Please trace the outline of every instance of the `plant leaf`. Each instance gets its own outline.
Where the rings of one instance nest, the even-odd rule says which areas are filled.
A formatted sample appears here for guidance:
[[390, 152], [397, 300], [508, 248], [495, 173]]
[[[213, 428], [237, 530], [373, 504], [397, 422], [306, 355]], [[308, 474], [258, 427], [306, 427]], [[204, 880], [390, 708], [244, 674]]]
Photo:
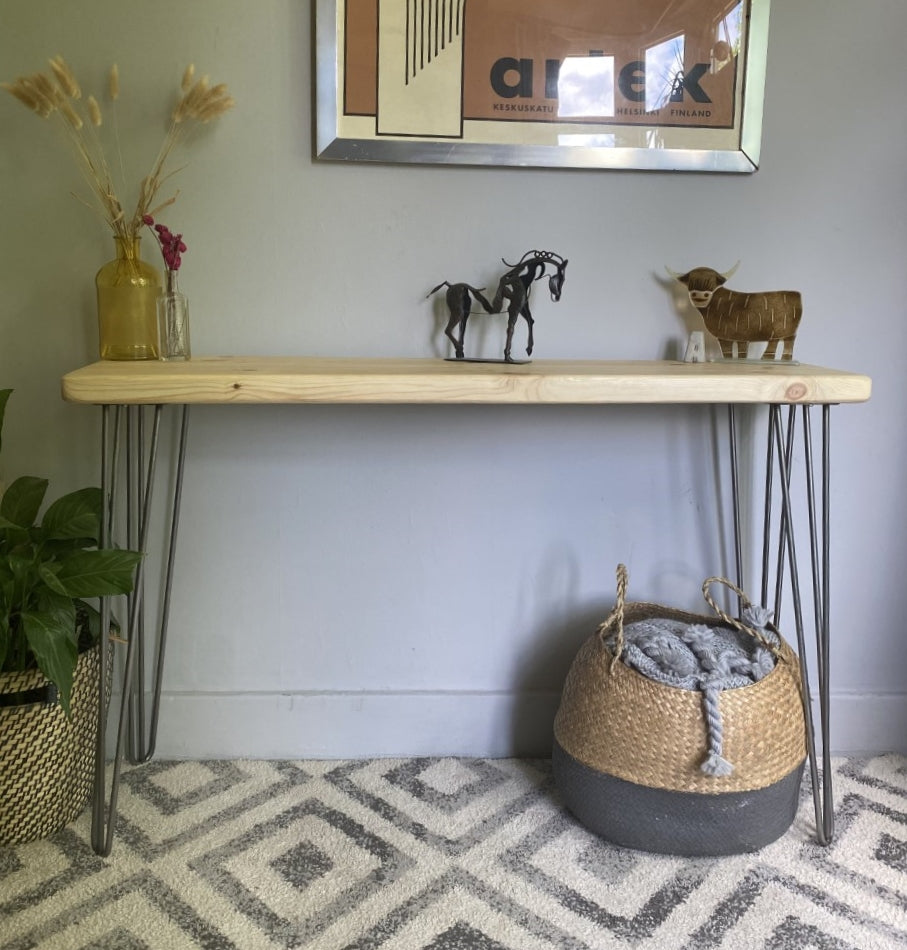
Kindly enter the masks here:
[[46, 597], [40, 609], [22, 612], [21, 621], [30, 649], [34, 654], [41, 672], [57, 686], [62, 707], [68, 716], [74, 671], [78, 656], [75, 627], [75, 606], [69, 597]]
[[0, 671], [4, 671], [6, 659], [8, 653], [10, 640], [10, 628], [6, 609], [0, 610]]
[[101, 596], [128, 593], [133, 589], [135, 568], [143, 556], [138, 552], [114, 550], [101, 550], [99, 551], [81, 551], [68, 556], [61, 564], [57, 577], [69, 596], [75, 598]]
[[12, 602], [14, 590], [14, 579], [12, 571], [7, 564], [0, 565], [0, 623], [4, 618], [8, 618]]
[[50, 540], [89, 539], [93, 543], [97, 543], [100, 530], [100, 519], [102, 503], [102, 494], [100, 488], [90, 487], [63, 496], [51, 504], [44, 514], [41, 527], [43, 536]]
[[11, 389], [0, 390], [0, 446], [2, 446], [2, 437], [3, 417], [4, 419], [6, 405], [10, 395], [14, 391]]
[[77, 601], [77, 622], [80, 626], [78, 632], [81, 636], [84, 627], [86, 626], [92, 643], [98, 643], [101, 628], [100, 621], [100, 613], [94, 606], [83, 600]]
[[33, 548], [18, 548], [15, 553], [10, 553], [6, 559], [13, 580], [21, 594], [23, 602], [30, 596], [35, 585], [37, 570], [37, 566]]
[[68, 596], [68, 592], [63, 584], [59, 579], [56, 572], [50, 566], [45, 563], [38, 564], [38, 572], [39, 576], [46, 586], [53, 592], [59, 595]]
[[35, 521], [46, 492], [48, 484], [48, 480], [30, 476], [20, 476], [8, 488], [0, 501], [0, 515], [18, 527], [31, 527]]

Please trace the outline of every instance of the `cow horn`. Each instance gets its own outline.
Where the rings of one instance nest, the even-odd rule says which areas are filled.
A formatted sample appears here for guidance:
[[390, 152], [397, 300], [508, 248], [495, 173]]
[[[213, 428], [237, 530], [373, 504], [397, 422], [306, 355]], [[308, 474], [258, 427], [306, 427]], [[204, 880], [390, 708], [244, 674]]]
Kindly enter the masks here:
[[681, 273], [677, 272], [666, 266], [665, 265], [665, 270], [672, 278], [676, 280], [680, 280], [683, 275]]
[[734, 266], [727, 272], [720, 275], [726, 280], [724, 281], [729, 280], [734, 274], [739, 267], [741, 262], [739, 259]]

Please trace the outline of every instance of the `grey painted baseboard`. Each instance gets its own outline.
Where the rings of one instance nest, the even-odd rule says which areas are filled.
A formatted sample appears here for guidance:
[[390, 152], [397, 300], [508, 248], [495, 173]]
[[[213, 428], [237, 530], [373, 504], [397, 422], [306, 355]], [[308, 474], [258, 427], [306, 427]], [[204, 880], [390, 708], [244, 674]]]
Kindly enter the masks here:
[[[560, 699], [557, 693], [370, 692], [354, 693], [164, 693], [157, 747], [158, 758], [196, 759], [205, 758], [317, 758], [332, 759], [401, 756], [527, 756], [551, 754], [552, 723]], [[833, 754], [907, 752], [907, 693], [889, 694], [838, 693], [832, 696], [831, 744]]]

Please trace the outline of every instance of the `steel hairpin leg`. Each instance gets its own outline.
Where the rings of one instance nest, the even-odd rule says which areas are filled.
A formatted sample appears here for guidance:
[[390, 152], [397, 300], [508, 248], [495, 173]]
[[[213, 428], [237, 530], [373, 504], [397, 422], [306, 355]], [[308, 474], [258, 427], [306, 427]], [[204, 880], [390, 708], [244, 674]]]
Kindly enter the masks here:
[[[731, 403], [728, 408], [730, 456], [733, 520], [735, 555], [736, 583], [739, 588], [744, 589], [742, 550], [739, 480], [739, 474], [737, 440], [736, 407]], [[738, 612], [742, 607], [738, 597]]]
[[780, 604], [781, 579], [784, 571], [784, 552], [790, 569], [791, 590], [798, 647], [801, 663], [805, 718], [817, 839], [821, 845], [829, 845], [834, 835], [834, 823], [830, 741], [829, 612], [830, 516], [830, 405], [823, 405], [822, 494], [822, 518], [820, 527], [816, 514], [813, 435], [809, 416], [810, 406], [802, 406], [806, 493], [812, 573], [812, 586], [816, 636], [815, 642], [819, 692], [820, 725], [822, 742], [822, 772], [820, 777], [815, 745], [815, 735], [796, 547], [794, 538], [791, 493], [791, 460], [795, 423], [794, 406], [790, 411], [787, 434], [787, 450], [783, 451], [784, 434], [780, 406], [773, 405], [770, 410], [769, 440], [773, 442], [777, 460], [782, 499], [779, 555], [776, 612]]
[[[826, 844], [819, 787], [819, 779], [815, 745], [815, 735], [804, 628], [797, 556], [791, 508], [790, 475], [791, 452], [782, 450], [783, 426], [780, 416], [780, 407], [773, 405], [769, 411], [775, 422], [770, 423], [770, 436], [774, 441], [781, 487], [782, 507], [779, 541], [780, 547], [777, 568], [776, 594], [780, 596], [781, 583], [784, 571], [784, 557], [785, 551], [790, 569], [791, 588], [798, 653], [801, 659], [802, 692], [813, 801], [815, 810], [817, 838], [821, 844]], [[791, 447], [794, 432], [793, 406], [789, 418], [787, 445]], [[779, 611], [780, 598], [776, 603], [776, 618]]]
[[803, 407], [803, 422], [810, 531], [817, 665], [819, 684], [819, 706], [822, 741], [823, 799], [820, 840], [827, 845], [834, 837], [834, 816], [830, 740], [830, 636], [829, 618], [830, 602], [830, 415], [831, 407], [827, 404], [822, 406], [821, 504], [822, 516], [820, 527], [816, 521], [813, 439], [808, 406]]
[[[126, 463], [127, 472], [126, 487], [126, 548], [147, 552], [147, 545], [143, 540], [143, 527], [150, 523], [149, 512], [145, 512], [145, 500], [149, 502], [153, 486], [154, 473], [149, 470], [147, 484], [143, 482], [145, 440], [144, 409], [141, 405], [127, 406], [126, 438], [127, 442]], [[134, 672], [130, 674], [134, 683], [127, 708], [127, 758], [131, 761], [137, 733], [144, 730], [144, 716], [145, 652], [144, 571], [136, 576], [135, 587], [127, 599], [127, 615], [131, 618], [135, 615], [135, 622], [130, 621], [128, 641], [136, 643]], [[151, 446], [152, 460], [156, 460], [157, 440], [157, 428], [155, 428]], [[159, 411], [155, 412], [156, 427], [159, 419]]]
[[[783, 427], [780, 407], [775, 407], [778, 412], [770, 412], [770, 418], [768, 439], [771, 444], [773, 453], [776, 448], [778, 452], [778, 471], [785, 474], [784, 482], [789, 492], [791, 478], [795, 431], [795, 406], [791, 405], [788, 408], [788, 423], [786, 434]], [[776, 617], [780, 617], [784, 583], [789, 506], [783, 505], [783, 493], [777, 544], [774, 602], [774, 612]], [[781, 454], [780, 440], [784, 440], [784, 455]], [[765, 535], [764, 544], [769, 545], [769, 535]], [[774, 468], [769, 475], [774, 477]]]
[[[146, 727], [144, 683], [145, 640], [144, 621], [144, 612], [140, 610], [137, 642], [139, 667], [133, 689], [132, 704], [130, 708], [130, 722], [128, 759], [133, 765], [149, 762], [155, 752], [159, 720], [161, 691], [168, 630], [176, 546], [182, 497], [183, 479], [188, 432], [189, 405], [182, 405], [180, 431], [163, 586], [163, 599], [156, 647], [150, 727]], [[152, 475], [150, 471], [146, 490], [150, 496]]]
[[[188, 406], [183, 406], [175, 486], [173, 497], [162, 609], [154, 677], [150, 735], [147, 744], [143, 742], [145, 727], [144, 668], [144, 557], [137, 566], [134, 590], [127, 600], [128, 620], [126, 634], [127, 644], [109, 803], [106, 799], [107, 684], [109, 679], [109, 662], [106, 650], [102, 650], [98, 691], [98, 722], [92, 820], [92, 845], [97, 855], [108, 856], [114, 839], [121, 769], [127, 731], [130, 735], [130, 761], [145, 762], [153, 755], [156, 739], [174, 560], [188, 428]], [[146, 469], [145, 460], [144, 407], [126, 408], [127, 475], [126, 496], [127, 544], [147, 553], [153, 488], [156, 473], [162, 405], [155, 405]], [[121, 407], [116, 406], [112, 448], [110, 429], [110, 405], [102, 406], [102, 545], [110, 546], [114, 535]], [[111, 612], [108, 598], [101, 598], [101, 629], [109, 629]]]
[[[110, 657], [107, 649], [101, 649], [97, 700], [98, 710], [95, 756], [95, 773], [92, 804], [92, 846], [97, 854], [108, 855], [112, 844], [112, 822], [106, 823], [106, 751], [107, 691]], [[101, 457], [102, 512], [101, 516], [100, 539], [102, 548], [109, 548], [112, 533], [119, 443], [119, 425], [120, 407], [116, 406], [112, 449], [110, 445], [110, 406], [105, 404], [102, 409]], [[100, 600], [101, 631], [109, 630], [111, 614], [109, 598], [103, 596]]]
[[[768, 599], [773, 491], [776, 462], [781, 489], [781, 507], [775, 581], [775, 618], [779, 618], [786, 561], [790, 568], [791, 587], [798, 652], [801, 659], [806, 738], [818, 842], [823, 845], [830, 844], [834, 833], [833, 795], [830, 756], [829, 604], [830, 406], [823, 404], [822, 518], [819, 526], [816, 510], [813, 438], [808, 405], [802, 406], [805, 478], [812, 574], [812, 590], [816, 632], [816, 654], [819, 684], [819, 706], [822, 743], [822, 771], [820, 777], [817, 759], [797, 554], [794, 535], [791, 499], [791, 475], [797, 407], [790, 405], [786, 434], [779, 405], [771, 405], [769, 410], [763, 528], [761, 603], [768, 605]], [[736, 416], [734, 405], [729, 405], [729, 435], [735, 553], [738, 586], [743, 587], [742, 550]]]

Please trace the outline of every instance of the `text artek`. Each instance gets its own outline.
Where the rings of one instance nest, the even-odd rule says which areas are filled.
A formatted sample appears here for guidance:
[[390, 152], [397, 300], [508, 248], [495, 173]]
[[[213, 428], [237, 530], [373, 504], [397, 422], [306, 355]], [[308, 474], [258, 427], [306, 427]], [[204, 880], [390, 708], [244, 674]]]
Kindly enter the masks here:
[[[534, 98], [534, 61], [529, 58], [501, 57], [492, 65], [490, 76], [491, 87], [499, 97], [506, 99], [520, 98], [529, 99]], [[686, 96], [698, 103], [708, 103], [712, 101], [699, 84], [701, 79], [709, 71], [709, 64], [697, 63], [677, 78], [669, 98], [670, 103], [683, 103]], [[632, 102], [646, 102], [646, 63], [640, 59], [626, 63], [620, 70], [617, 79], [618, 88], [625, 99]], [[544, 62], [544, 99], [558, 99], [558, 81], [562, 60], [547, 58]], [[602, 51], [590, 51], [591, 57], [602, 56]]]

